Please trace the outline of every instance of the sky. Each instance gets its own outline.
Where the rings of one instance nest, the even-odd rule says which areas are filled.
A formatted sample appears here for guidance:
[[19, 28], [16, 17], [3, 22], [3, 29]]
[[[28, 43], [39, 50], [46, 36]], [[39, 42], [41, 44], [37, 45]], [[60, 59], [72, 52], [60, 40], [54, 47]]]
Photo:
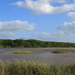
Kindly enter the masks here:
[[0, 39], [25, 39], [25, 40], [29, 39], [33, 39], [45, 41], [49, 41], [64, 42], [71, 42], [75, 43], [75, 0], [0, 0]]

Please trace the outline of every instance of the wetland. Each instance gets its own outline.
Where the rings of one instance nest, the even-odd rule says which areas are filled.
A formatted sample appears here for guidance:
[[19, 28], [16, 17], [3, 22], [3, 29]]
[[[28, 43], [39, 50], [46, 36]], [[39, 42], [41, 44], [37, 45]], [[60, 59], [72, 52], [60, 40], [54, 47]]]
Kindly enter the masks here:
[[[75, 48], [0, 48], [0, 59], [4, 61], [8, 60], [13, 61], [14, 61], [14, 59], [22, 60], [31, 61], [41, 61], [45, 62], [49, 64], [65, 64], [63, 63], [67, 64], [71, 64], [75, 63], [75, 57], [74, 59], [75, 55], [75, 51], [74, 53]], [[11, 54], [7, 52], [12, 52], [18, 50], [22, 50], [20, 49], [26, 50], [27, 52], [27, 50], [31, 52], [30, 54]], [[59, 50], [57, 49], [64, 50], [68, 51], [70, 52], [62, 53], [54, 53], [51, 51], [55, 50]], [[73, 52], [70, 51], [71, 49], [72, 51]]]

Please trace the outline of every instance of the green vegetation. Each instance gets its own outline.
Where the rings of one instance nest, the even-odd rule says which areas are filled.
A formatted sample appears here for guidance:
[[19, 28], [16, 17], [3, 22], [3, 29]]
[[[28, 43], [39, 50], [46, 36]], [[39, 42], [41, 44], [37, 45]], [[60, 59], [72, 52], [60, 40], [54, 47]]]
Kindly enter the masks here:
[[[65, 49], [67, 50], [59, 49], [26, 49], [28, 50], [24, 49], [21, 49], [16, 51], [51, 51], [53, 53], [66, 53], [71, 52], [75, 52], [75, 50]], [[9, 53], [11, 53], [10, 51]], [[15, 52], [15, 51], [14, 50], [14, 52]]]
[[71, 52], [75, 52], [75, 50], [66, 49], [66, 50], [61, 49], [57, 50], [59, 49], [55, 50], [52, 50], [52, 53], [66, 53]]
[[31, 52], [30, 51], [20, 50], [15, 50], [17, 51], [8, 52], [6, 53], [13, 54], [31, 54]]
[[7, 39], [2, 40], [4, 39], [0, 39], [0, 48], [15, 48], [13, 47], [21, 48], [35, 48], [48, 47], [46, 48], [51, 47], [75, 47], [75, 43], [71, 43], [63, 42], [57, 42], [43, 41], [31, 39], [28, 40], [18, 39], [13, 40]]
[[66, 50], [68, 51], [62, 50], [54, 50], [56, 51], [52, 51], [52, 53], [67, 53], [71, 51]]
[[75, 75], [75, 64], [71, 65], [49, 65], [45, 63], [41, 62], [35, 62], [31, 61], [33, 62], [27, 61], [22, 61], [12, 62], [8, 61], [10, 62], [5, 62], [5, 63], [1, 61], [0, 64], [0, 75]]
[[33, 51], [64, 51], [75, 52], [75, 49], [56, 49], [52, 48], [54, 49], [19, 49], [22, 50]]

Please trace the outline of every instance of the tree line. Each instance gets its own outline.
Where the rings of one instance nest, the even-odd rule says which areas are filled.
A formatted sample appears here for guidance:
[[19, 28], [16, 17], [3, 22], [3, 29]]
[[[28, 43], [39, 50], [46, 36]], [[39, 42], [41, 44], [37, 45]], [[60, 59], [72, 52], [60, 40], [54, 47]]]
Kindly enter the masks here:
[[13, 47], [22, 48], [35, 48], [48, 47], [75, 47], [75, 43], [61, 42], [55, 42], [47, 41], [43, 41], [32, 39], [27, 40], [19, 39], [12, 40], [10, 39], [0, 39], [0, 48], [15, 48]]

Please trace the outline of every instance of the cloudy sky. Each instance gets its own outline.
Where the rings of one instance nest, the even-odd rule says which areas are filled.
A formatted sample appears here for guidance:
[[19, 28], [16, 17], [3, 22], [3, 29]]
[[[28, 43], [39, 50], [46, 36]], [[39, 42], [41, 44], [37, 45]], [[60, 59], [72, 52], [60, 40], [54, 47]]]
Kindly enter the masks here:
[[23, 39], [34, 39], [46, 41], [50, 41], [67, 42], [74, 42], [75, 44], [75, 0], [0, 0], [0, 39], [18, 39], [22, 38]]

